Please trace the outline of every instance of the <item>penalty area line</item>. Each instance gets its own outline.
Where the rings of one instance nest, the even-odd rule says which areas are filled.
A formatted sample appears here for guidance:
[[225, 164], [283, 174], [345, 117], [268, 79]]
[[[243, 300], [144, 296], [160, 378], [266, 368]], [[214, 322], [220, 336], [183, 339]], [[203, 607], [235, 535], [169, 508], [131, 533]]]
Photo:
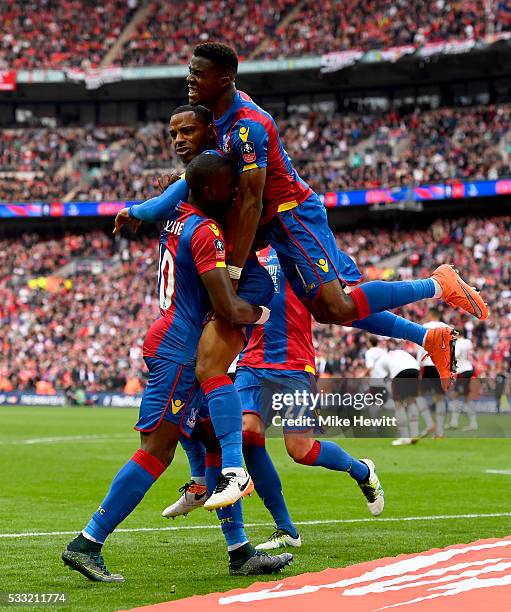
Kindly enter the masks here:
[[[442, 515], [399, 517], [369, 518], [341, 519], [321, 520], [299, 521], [294, 522], [295, 525], [307, 526], [326, 525], [360, 523], [403, 522], [441, 520], [451, 520], [473, 518], [484, 518], [511, 517], [511, 512], [502, 512], [500, 513], [466, 514], [450, 515]], [[190, 525], [163, 527], [120, 528], [115, 530], [116, 533], [162, 532], [171, 531], [198, 530], [219, 529], [217, 524], [210, 525]], [[6, 533], [0, 533], [0, 538], [9, 538], [42, 537], [72, 535], [76, 535], [78, 530], [72, 531], [34, 532]], [[273, 526], [274, 522], [259, 522], [255, 523], [247, 523], [244, 527], [258, 527]]]

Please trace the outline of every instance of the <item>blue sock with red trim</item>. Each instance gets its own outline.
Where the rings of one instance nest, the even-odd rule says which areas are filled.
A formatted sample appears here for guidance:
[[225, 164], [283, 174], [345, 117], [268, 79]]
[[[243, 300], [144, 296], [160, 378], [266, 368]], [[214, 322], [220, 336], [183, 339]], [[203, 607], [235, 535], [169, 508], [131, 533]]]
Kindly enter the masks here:
[[369, 469], [366, 464], [356, 459], [350, 455], [334, 442], [321, 440], [321, 441], [315, 440], [311, 449], [304, 457], [299, 460], [294, 460], [298, 463], [307, 465], [324, 467], [331, 470], [347, 472], [353, 478], [358, 482], [364, 482], [369, 477]]
[[218, 375], [203, 382], [201, 387], [208, 401], [210, 416], [216, 435], [222, 450], [222, 469], [231, 468], [242, 468], [243, 464], [242, 451], [242, 408], [239, 396], [230, 378], [226, 375]]
[[[221, 524], [221, 528], [225, 538], [227, 545], [229, 551], [235, 550], [248, 542], [244, 527], [242, 507], [242, 503], [240, 498], [235, 504], [222, 508], [216, 510], [217, 516]], [[216, 481], [222, 470], [222, 458], [220, 454], [206, 453], [206, 485], [209, 496], [213, 493], [216, 485]]]
[[145, 494], [167, 467], [159, 459], [143, 450], [139, 449], [128, 462], [122, 467], [113, 480], [107, 495], [84, 529], [83, 534], [98, 543], [103, 543], [110, 533], [130, 514], [143, 498]]
[[206, 451], [204, 445], [200, 441], [192, 439], [182, 435], [180, 438], [181, 445], [187, 456], [190, 466], [191, 479], [200, 484], [205, 484], [205, 471]]
[[357, 309], [359, 320], [367, 317], [373, 313], [389, 310], [428, 298], [434, 297], [435, 293], [435, 284], [432, 278], [407, 281], [395, 281], [391, 282], [381, 281], [371, 281], [363, 284], [357, 287], [349, 294], [352, 298]]
[[298, 535], [297, 530], [292, 521], [283, 496], [281, 480], [269, 454], [265, 447], [265, 436], [259, 433], [249, 432], [243, 432], [243, 453], [248, 471], [253, 480], [255, 489], [275, 521], [277, 527], [285, 531], [295, 539]]
[[423, 346], [424, 338], [427, 332], [427, 328], [412, 321], [405, 319], [387, 310], [382, 312], [374, 313], [363, 319], [351, 322], [352, 327], [363, 329], [373, 334], [411, 341], [420, 346]]

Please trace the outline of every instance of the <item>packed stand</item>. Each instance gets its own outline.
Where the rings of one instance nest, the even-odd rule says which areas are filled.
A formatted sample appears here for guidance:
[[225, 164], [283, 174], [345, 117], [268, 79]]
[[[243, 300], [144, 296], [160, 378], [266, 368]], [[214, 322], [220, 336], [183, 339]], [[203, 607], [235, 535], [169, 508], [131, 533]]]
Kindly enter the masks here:
[[[144, 372], [141, 349], [144, 336], [158, 312], [155, 280], [157, 237], [127, 241], [95, 232], [50, 240], [28, 233], [17, 240], [0, 240], [0, 321], [2, 329], [0, 361], [0, 391], [41, 389], [43, 383], [52, 390], [118, 391], [137, 392], [143, 388]], [[338, 245], [355, 257], [368, 278], [402, 279], [427, 277], [439, 263], [452, 262], [460, 269], [469, 283], [481, 288], [490, 306], [490, 319], [480, 322], [447, 307], [440, 301], [429, 300], [401, 309], [400, 313], [417, 322], [423, 322], [430, 306], [438, 306], [444, 322], [467, 331], [476, 346], [477, 373], [486, 378], [511, 368], [511, 216], [489, 219], [438, 220], [426, 230], [401, 230], [363, 229], [337, 234]], [[314, 325], [314, 340], [321, 375], [365, 376], [364, 352], [368, 345], [368, 334], [340, 326]], [[83, 268], [59, 282], [54, 278], [57, 271], [74, 260], [103, 262], [103, 270], [96, 274], [97, 267]], [[385, 267], [385, 259], [399, 253], [405, 254], [398, 267]]]
[[116, 62], [124, 66], [141, 66], [155, 64], [170, 64], [187, 63], [195, 45], [202, 42], [221, 41], [234, 47], [241, 59], [246, 59], [268, 35], [272, 33], [285, 14], [296, 4], [296, 0], [248, 0], [241, 2], [234, 0], [215, 0], [205, 3], [199, 3], [194, 0], [180, 0], [170, 3], [160, 0], [152, 4], [154, 8], [143, 23], [139, 25], [135, 33], [125, 45], [121, 56]]
[[[377, 114], [368, 112], [327, 114], [317, 112], [295, 115], [278, 121], [283, 142], [301, 176], [318, 192], [416, 185], [427, 183], [506, 178], [510, 176], [511, 144], [511, 105], [490, 106], [485, 107], [449, 108], [415, 112], [401, 116], [395, 110]], [[3, 146], [0, 152], [0, 201], [21, 201], [61, 199], [73, 188], [72, 199], [89, 201], [142, 200], [155, 194], [155, 176], [181, 166], [169, 144], [167, 123], [154, 122], [138, 126], [42, 129], [6, 130], [2, 132]], [[65, 171], [55, 172], [77, 153], [81, 153]]]
[[357, 49], [378, 49], [404, 45], [420, 46], [425, 43], [449, 40], [479, 39], [490, 33], [511, 30], [511, 2], [507, 0], [476, 0], [451, 2], [447, 0], [375, 0], [363, 2], [359, 0], [327, 0], [321, 3], [321, 11], [316, 0], [305, 0], [289, 23], [278, 28], [275, 33], [257, 56], [262, 59], [270, 59], [303, 56], [315, 56], [330, 52]]
[[139, 0], [104, 0], [100, 2], [93, 0], [31, 0], [24, 2], [17, 0], [0, 0], [0, 13], [2, 17], [0, 25], [0, 69], [30, 70], [39, 69], [55, 69], [65, 67], [78, 67], [85, 69], [97, 67], [133, 17]]

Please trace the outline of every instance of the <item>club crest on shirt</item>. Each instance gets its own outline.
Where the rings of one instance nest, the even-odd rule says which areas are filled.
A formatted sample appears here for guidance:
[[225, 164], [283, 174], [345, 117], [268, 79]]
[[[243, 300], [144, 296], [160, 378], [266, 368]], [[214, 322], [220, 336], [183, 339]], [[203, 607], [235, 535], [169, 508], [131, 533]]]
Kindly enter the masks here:
[[251, 141], [247, 141], [242, 143], [242, 155], [244, 162], [249, 164], [255, 162], [257, 157], [255, 151], [254, 145]]

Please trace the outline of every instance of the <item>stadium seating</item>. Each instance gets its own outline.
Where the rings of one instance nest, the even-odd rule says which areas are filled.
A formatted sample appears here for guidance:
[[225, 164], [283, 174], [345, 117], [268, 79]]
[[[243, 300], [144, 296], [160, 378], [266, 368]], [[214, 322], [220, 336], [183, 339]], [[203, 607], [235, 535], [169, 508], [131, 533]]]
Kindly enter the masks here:
[[[438, 181], [494, 179], [510, 176], [511, 138], [511, 105], [490, 106], [485, 107], [445, 108], [400, 116], [396, 111], [378, 114], [367, 113], [330, 115], [319, 113], [297, 114], [279, 122], [283, 142], [300, 173], [319, 192], [418, 184]], [[105, 200], [144, 199], [154, 194], [155, 176], [180, 164], [168, 145], [168, 126], [157, 122], [136, 126], [114, 127], [7, 130], [3, 132], [4, 147], [0, 153], [0, 200], [25, 201], [44, 199], [61, 199], [72, 189], [73, 199], [96, 201]], [[86, 173], [83, 163], [93, 162]], [[54, 171], [65, 164], [58, 174]]]
[[[131, 386], [143, 377], [142, 344], [145, 333], [158, 313], [155, 281], [157, 237], [132, 240], [123, 239], [114, 240], [105, 234], [92, 232], [58, 239], [42, 238], [36, 234], [28, 234], [16, 239], [0, 240], [0, 324], [6, 331], [1, 340], [0, 369], [0, 388], [35, 389], [38, 381], [44, 380], [57, 389], [83, 389], [88, 391], [123, 390], [129, 380]], [[492, 312], [491, 320], [480, 322], [451, 310], [438, 302], [444, 321], [460, 329], [465, 328], [476, 345], [477, 367], [490, 377], [502, 368], [511, 369], [511, 216], [490, 219], [438, 220], [427, 230], [398, 230], [366, 229], [340, 233], [337, 238], [339, 246], [354, 256], [368, 276], [398, 279], [426, 276], [442, 261], [454, 262], [473, 285], [483, 288]], [[314, 325], [314, 339], [321, 374], [359, 377], [366, 373], [363, 356], [369, 335], [348, 328]], [[433, 302], [429, 301], [402, 309], [406, 316], [420, 323]], [[55, 278], [62, 268], [74, 261], [81, 262], [74, 274], [67, 271], [61, 281]], [[385, 267], [385, 259], [398, 253], [405, 255], [397, 267]], [[66, 359], [55, 359], [56, 354], [66, 355]]]
[[1, 19], [0, 68], [21, 69], [78, 67], [85, 69], [99, 66], [140, 9], [145, 16], [138, 25], [127, 30], [127, 39], [107, 63], [129, 66], [186, 63], [194, 44], [210, 40], [223, 40], [236, 48], [241, 58], [265, 59], [315, 55], [347, 49], [369, 49], [453, 39], [478, 39], [491, 32], [511, 30], [511, 4], [510, 0], [449, 2], [442, 0], [324, 0], [319, 11], [317, 3], [311, 0], [299, 3], [294, 0], [265, 0], [261, 1], [215, 0], [202, 4], [191, 0], [153, 1], [147, 6], [138, 0], [109, 0], [99, 3], [88, 0], [51, 0], [23, 2], [16, 0], [3, 0], [0, 4]]
[[137, 0], [104, 0], [99, 3], [92, 0], [31, 0], [24, 2], [17, 0], [1, 0], [0, 5], [0, 13], [2, 17], [0, 28], [0, 68], [23, 69], [73, 67], [89, 68], [95, 67], [99, 64], [129, 22], [137, 4]]

